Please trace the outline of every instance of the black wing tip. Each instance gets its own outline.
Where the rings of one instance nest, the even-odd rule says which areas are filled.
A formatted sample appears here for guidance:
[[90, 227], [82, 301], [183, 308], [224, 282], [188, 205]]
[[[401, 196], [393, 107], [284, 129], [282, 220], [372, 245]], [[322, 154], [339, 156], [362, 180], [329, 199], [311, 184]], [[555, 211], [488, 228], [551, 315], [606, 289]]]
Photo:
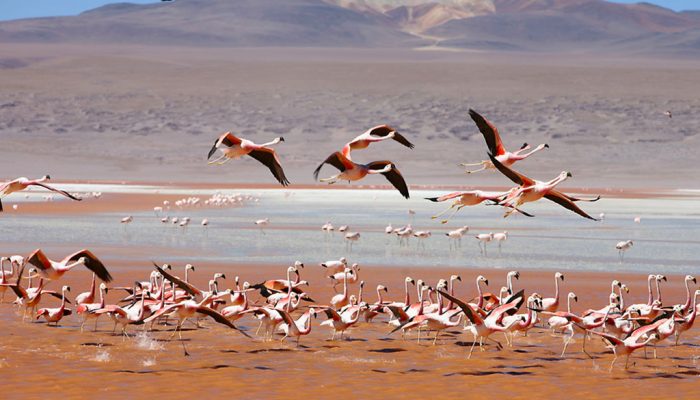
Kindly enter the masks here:
[[423, 198], [427, 200], [428, 200], [432, 202], [438, 202], [438, 197], [432, 197], [430, 198]]

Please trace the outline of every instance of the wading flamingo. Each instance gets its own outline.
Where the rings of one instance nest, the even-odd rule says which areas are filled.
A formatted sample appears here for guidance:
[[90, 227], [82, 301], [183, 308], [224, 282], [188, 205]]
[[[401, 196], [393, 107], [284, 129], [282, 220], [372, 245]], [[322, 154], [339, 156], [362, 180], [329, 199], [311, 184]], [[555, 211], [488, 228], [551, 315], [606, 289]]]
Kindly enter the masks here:
[[632, 240], [629, 240], [625, 241], [621, 241], [617, 243], [615, 247], [618, 251], [619, 257], [619, 262], [622, 263], [624, 258], [624, 253], [628, 250], [633, 246], [633, 242]]
[[66, 301], [66, 292], [70, 292], [70, 286], [62, 286], [62, 296], [61, 303], [60, 307], [56, 308], [43, 308], [39, 309], [35, 319], [39, 319], [42, 315], [48, 324], [52, 323], [56, 326], [58, 326], [58, 322], [65, 316], [73, 314], [71, 310], [65, 307]]

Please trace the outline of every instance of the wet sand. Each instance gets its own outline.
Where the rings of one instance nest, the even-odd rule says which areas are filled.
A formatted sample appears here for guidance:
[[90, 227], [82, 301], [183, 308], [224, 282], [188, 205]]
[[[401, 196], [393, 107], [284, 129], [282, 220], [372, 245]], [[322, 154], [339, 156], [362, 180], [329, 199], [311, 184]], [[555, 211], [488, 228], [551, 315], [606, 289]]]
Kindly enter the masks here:
[[[613, 356], [597, 339], [588, 348], [594, 358], [590, 359], [580, 351], [580, 341], [572, 344], [566, 358], [559, 358], [563, 342], [543, 329], [534, 329], [527, 337], [517, 336], [514, 348], [501, 350], [489, 344], [484, 352], [475, 351], [471, 360], [465, 359], [472, 338], [457, 328], [445, 333], [434, 347], [429, 341], [401, 340], [400, 334], [388, 335], [389, 329], [381, 316], [373, 324], [362, 323], [349, 331], [347, 340], [329, 341], [330, 329], [318, 325], [325, 317], [314, 320], [311, 334], [302, 338], [300, 349], [291, 342], [250, 340], [231, 330], [206, 320], [198, 331], [188, 324], [183, 336], [191, 356], [184, 358], [180, 342], [167, 340], [173, 327], [158, 327], [156, 331], [127, 339], [111, 334], [112, 323], [102, 319], [97, 332], [80, 332], [76, 316], [67, 317], [57, 329], [42, 323], [23, 323], [14, 306], [3, 304], [0, 308], [2, 327], [0, 370], [3, 375], [3, 390], [11, 399], [53, 392], [67, 398], [83, 397], [88, 393], [105, 398], [121, 397], [128, 391], [138, 399], [158, 395], [180, 398], [183, 392], [251, 398], [292, 396], [337, 397], [344, 398], [381, 395], [386, 398], [414, 397], [427, 395], [452, 396], [488, 396], [531, 397], [534, 389], [539, 397], [617, 397], [621, 391], [631, 398], [652, 398], [662, 385], [673, 383], [673, 398], [690, 397], [697, 392], [700, 331], [696, 328], [683, 336], [682, 345], [675, 347], [666, 342], [658, 348], [659, 359], [644, 359], [642, 351], [635, 353], [628, 372], [620, 362], [612, 372], [607, 371]], [[461, 298], [475, 296], [474, 279], [479, 273], [489, 277], [492, 290], [503, 285], [506, 271], [493, 269], [386, 268], [362, 266], [362, 278], [367, 282], [365, 300], [372, 302], [377, 298], [373, 288], [381, 282], [389, 287], [389, 298], [399, 300], [403, 297], [402, 280], [407, 275], [433, 282], [457, 271], [464, 280], [455, 290]], [[646, 301], [646, 276], [635, 274], [567, 273], [562, 292], [575, 291], [581, 301], [573, 306], [575, 312], [604, 305], [612, 278], [623, 280], [633, 290], [625, 300], [630, 303]], [[235, 275], [253, 283], [271, 278], [283, 278], [285, 267], [266, 265], [198, 265], [192, 281], [202, 286], [214, 271], [227, 273], [226, 287], [231, 285]], [[321, 267], [309, 261], [301, 276], [311, 282], [310, 295], [321, 304], [333, 294]], [[136, 279], [145, 279], [151, 268], [148, 264], [125, 264], [107, 255], [108, 266], [112, 266], [117, 285], [125, 285]], [[552, 273], [527, 271], [515, 285], [529, 293], [536, 291], [546, 296], [553, 295]], [[685, 294], [680, 276], [669, 276], [669, 283], [663, 285], [664, 304], [683, 302]], [[80, 269], [68, 275], [62, 283], [71, 285], [74, 295], [88, 288], [90, 275]], [[245, 318], [237, 323], [253, 335], [257, 320]], [[108, 303], [118, 300], [120, 293], [113, 291], [108, 295]], [[57, 300], [43, 300], [43, 305], [56, 304]], [[130, 326], [129, 332], [134, 335], [140, 328]], [[495, 335], [496, 339], [504, 343], [503, 335]]]

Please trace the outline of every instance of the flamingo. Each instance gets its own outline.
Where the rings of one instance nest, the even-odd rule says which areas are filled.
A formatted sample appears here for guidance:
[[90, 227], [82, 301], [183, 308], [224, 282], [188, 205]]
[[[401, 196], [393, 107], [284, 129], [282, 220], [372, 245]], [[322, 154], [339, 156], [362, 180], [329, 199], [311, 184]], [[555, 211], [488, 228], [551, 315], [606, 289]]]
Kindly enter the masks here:
[[449, 238], [450, 242], [450, 247], [451, 249], [454, 243], [455, 250], [458, 245], [461, 247], [461, 240], [464, 235], [469, 231], [469, 227], [465, 225], [465, 226], [448, 232], [448, 233], [444, 234]]
[[381, 174], [407, 199], [410, 197], [408, 188], [403, 177], [395, 164], [390, 161], [376, 161], [365, 164], [358, 164], [349, 159], [339, 152], [336, 152], [332, 154], [318, 166], [314, 172], [314, 178], [318, 180], [319, 173], [324, 164], [329, 164], [338, 169], [340, 173], [329, 178], [320, 179], [321, 182], [326, 182], [332, 184], [338, 181], [355, 181], [360, 180], [370, 174]]
[[564, 281], [564, 276], [561, 272], [556, 272], [554, 277], [555, 283], [555, 294], [553, 298], [546, 298], [542, 299], [542, 310], [550, 312], [555, 312], [558, 310], [559, 302], [559, 280]]
[[345, 268], [344, 272], [345, 278], [343, 281], [343, 294], [338, 294], [332, 297], [331, 302], [332, 307], [336, 309], [340, 309], [349, 303], [348, 292], [348, 282], [347, 275], [352, 271], [348, 268]]
[[[550, 317], [548, 321], [548, 325], [553, 333], [558, 330], [562, 330], [569, 324], [569, 320], [562, 316], [556, 315], [556, 310], [553, 316]], [[571, 314], [571, 300], [578, 301], [576, 294], [572, 292], [570, 292], [567, 297], [567, 310], [566, 315]]]
[[259, 227], [261, 233], [264, 234], [265, 234], [264, 227], [268, 226], [270, 222], [270, 219], [268, 218], [263, 218], [265, 219], [261, 219], [254, 221], [254, 224]]
[[[476, 124], [479, 130], [483, 135], [490, 153], [497, 157], [498, 161], [507, 166], [511, 166], [516, 162], [524, 159], [539, 151], [549, 147], [549, 144], [541, 144], [527, 154], [522, 152], [529, 150], [530, 146], [525, 142], [520, 149], [514, 152], [509, 152], [504, 147], [497, 128], [488, 120], [472, 109], [469, 109], [469, 115]], [[487, 169], [491, 169], [495, 168], [492, 162], [485, 160], [479, 163], [471, 164], [459, 164], [464, 167], [477, 166], [481, 165], [481, 169], [466, 171], [468, 173], [473, 173]]]
[[123, 336], [128, 337], [129, 336], [126, 330], [127, 326], [131, 324], [138, 324], [144, 321], [145, 313], [145, 298], [149, 294], [147, 290], [142, 290], [140, 296], [140, 304], [137, 303], [133, 306], [128, 308], [115, 305], [106, 305], [98, 309], [89, 311], [89, 312], [98, 316], [102, 314], [107, 314], [112, 317], [115, 323], [115, 329], [117, 324], [121, 326], [121, 332]]
[[83, 265], [94, 273], [102, 280], [106, 282], [111, 282], [113, 278], [107, 270], [103, 263], [90, 251], [86, 249], [81, 250], [67, 256], [59, 262], [51, 260], [44, 254], [42, 250], [37, 249], [27, 257], [27, 263], [37, 267], [41, 275], [50, 280], [58, 280], [67, 272], [76, 266]]
[[449, 208], [431, 217], [431, 219], [436, 219], [454, 209], [454, 211], [446, 218], [440, 221], [442, 224], [446, 224], [459, 210], [466, 206], [472, 206], [480, 204], [485, 201], [490, 201], [496, 204], [507, 196], [508, 192], [487, 192], [479, 190], [472, 190], [468, 191], [453, 192], [442, 196], [425, 198], [427, 200], [434, 202], [443, 202], [449, 200], [455, 199]]
[[502, 242], [506, 241], [508, 237], [508, 232], [506, 231], [502, 231], [504, 232], [494, 233], [493, 236], [493, 240], [497, 241], [498, 243], [499, 255], [501, 251]]
[[0, 303], [3, 303], [6, 291], [9, 285], [9, 279], [13, 277], [14, 273], [14, 266], [11, 261], [11, 268], [8, 272], [4, 268], [4, 263], [10, 259], [7, 257], [0, 257], [0, 291], [1, 295], [0, 299]]
[[211, 164], [222, 165], [233, 159], [236, 159], [248, 155], [266, 166], [282, 186], [288, 186], [289, 182], [285, 175], [276, 152], [270, 147], [284, 141], [284, 137], [279, 137], [270, 142], [258, 145], [249, 140], [236, 137], [230, 132], [225, 132], [219, 138], [215, 140], [213, 147], [209, 151], [207, 159], [211, 159], [217, 149], [221, 151], [221, 156], [209, 162]]
[[66, 301], [66, 292], [70, 292], [70, 287], [64, 285], [62, 288], [62, 293], [61, 306], [57, 308], [43, 308], [39, 309], [36, 315], [36, 320], [43, 316], [49, 325], [51, 323], [58, 327], [58, 323], [64, 316], [71, 315], [72, 311], [65, 307]]
[[394, 229], [394, 227], [390, 224], [385, 227], [385, 234], [389, 235], [393, 233]]
[[344, 270], [347, 266], [347, 259], [344, 257], [342, 257], [338, 260], [331, 260], [319, 264], [324, 268], [326, 268], [327, 272], [333, 275]]
[[75, 301], [76, 304], [93, 303], [95, 295], [96, 283], [96, 274], [93, 272], [90, 289], [88, 292], [83, 292], [76, 296]]
[[691, 293], [689, 285], [690, 281], [697, 285], [697, 281], [696, 278], [690, 275], [686, 275], [684, 279], [684, 283], [686, 288], [687, 295], [685, 304], [683, 305], [682, 309], [687, 312], [687, 311], [690, 306], [692, 300]]
[[589, 330], [589, 332], [600, 336], [610, 343], [611, 348], [614, 353], [614, 357], [610, 367], [611, 372], [618, 357], [622, 355], [626, 356], [625, 363], [625, 370], [628, 369], [629, 356], [636, 350], [645, 347], [650, 342], [658, 338], [658, 334], [652, 333], [644, 342], [637, 342], [637, 338], [633, 336], [628, 337], [627, 339], [621, 340], [614, 336], [607, 333]]
[[[501, 325], [509, 327], [503, 332], [506, 339], [506, 343], [511, 347], [513, 347], [514, 336], [515, 332], [522, 332], [526, 334], [535, 324], [537, 317], [536, 311], [541, 305], [541, 295], [534, 293], [528, 297], [526, 304], [528, 308], [526, 314], [521, 314], [507, 315], [502, 318]], [[512, 323], [515, 319], [516, 323]]]
[[411, 225], [410, 224], [406, 226], [399, 229], [400, 230], [395, 230], [395, 234], [396, 233], [399, 240], [399, 245], [400, 245], [405, 241], [407, 247], [408, 245], [408, 241], [410, 237], [411, 237], [413, 233], [413, 229]]
[[213, 299], [211, 294], [198, 303], [192, 300], [185, 300], [181, 302], [169, 305], [160, 310], [144, 320], [145, 323], [152, 321], [165, 314], [172, 313], [178, 320], [176, 328], [169, 340], [177, 333], [182, 344], [185, 356], [189, 356], [181, 335], [181, 327], [185, 320], [195, 317], [198, 314], [203, 314], [209, 316], [216, 322], [235, 330], [245, 336], [251, 338], [248, 334], [242, 331], [238, 328], [230, 321], [220, 313], [205, 305]]
[[311, 323], [310, 318], [312, 315], [316, 318], [316, 312], [314, 308], [311, 308], [304, 313], [295, 321], [287, 311], [283, 310], [278, 310], [284, 322], [279, 327], [284, 333], [284, 337], [279, 341], [282, 341], [288, 337], [296, 337], [296, 346], [299, 347], [299, 341], [301, 336], [308, 335], [311, 331]]
[[346, 246], [346, 248], [349, 244], [349, 251], [352, 252], [352, 247], [353, 243], [358, 241], [362, 235], [358, 232], [349, 232], [345, 234]]
[[365, 322], [371, 322], [379, 313], [383, 312], [384, 308], [387, 304], [383, 300], [382, 296], [381, 291], [388, 293], [388, 288], [381, 284], [376, 286], [377, 301], [368, 308], [364, 314]]
[[107, 285], [103, 282], [99, 285], [100, 293], [100, 303], [92, 303], [92, 300], [81, 302], [76, 297], [76, 313], [82, 317], [80, 329], [82, 333], [83, 328], [88, 319], [95, 319], [94, 331], [98, 330], [97, 329], [97, 321], [100, 314], [95, 314], [94, 311], [101, 309], [105, 307], [105, 295], [108, 291]]
[[615, 247], [618, 251], [619, 255], [619, 262], [622, 263], [624, 258], [624, 253], [628, 250], [633, 246], [633, 242], [632, 240], [629, 240], [625, 241], [621, 241], [617, 243]]
[[471, 358], [472, 352], [478, 340], [481, 351], [483, 351], [483, 340], [492, 340], [501, 348], [501, 344], [490, 337], [490, 335], [496, 332], [503, 332], [509, 329], [514, 324], [523, 321], [522, 317], [514, 320], [509, 323], [512, 325], [501, 325], [500, 323], [505, 314], [517, 313], [517, 309], [523, 304], [523, 290], [511, 297], [503, 304], [494, 309], [486, 318], [482, 318], [478, 313], [473, 312], [471, 307], [460, 300], [443, 291], [438, 292], [459, 306], [473, 325], [463, 328], [470, 331], [473, 335], [474, 339], [467, 358]]
[[474, 237], [480, 242], [478, 242], [481, 254], [485, 256], [487, 255], [486, 250], [486, 243], [490, 242], [494, 239], [494, 235], [491, 231], [491, 233], [485, 234], [478, 234]]
[[675, 345], [677, 346], [679, 343], [680, 337], [682, 333], [691, 329], [697, 316], [697, 299], [700, 294], [700, 290], [696, 290], [694, 296], [691, 311], [687, 315], [676, 321], [677, 322], [675, 334]]
[[340, 339], [343, 339], [344, 332], [358, 322], [360, 318], [361, 310], [367, 308], [367, 304], [360, 304], [358, 309], [349, 310], [340, 314], [334, 309], [330, 307], [327, 307], [323, 309], [328, 318], [327, 320], [322, 322], [320, 326], [331, 326], [333, 329], [331, 340], [335, 340], [335, 336], [340, 332]]
[[335, 292], [337, 285], [341, 283], [341, 281], [347, 281], [347, 283], [352, 284], [356, 283], [358, 279], [358, 272], [360, 269], [358, 263], [353, 263], [350, 267], [350, 274], [345, 274], [345, 272], [339, 272], [329, 277], [332, 281], [332, 285]]
[[389, 125], [380, 125], [369, 129], [346, 144], [344, 146], [341, 154], [351, 160], [351, 151], [356, 150], [365, 149], [372, 143], [380, 142], [386, 140], [392, 139], [408, 148], [413, 149], [414, 145]]
[[413, 236], [417, 238], [419, 240], [418, 245], [419, 246], [422, 244], [425, 249], [424, 239], [425, 240], [431, 237], [431, 235], [432, 235], [430, 231], [417, 231], [413, 233]]
[[502, 164], [491, 154], [488, 155], [498, 170], [504, 175], [520, 186], [516, 189], [511, 191], [506, 198], [499, 202], [498, 204], [509, 208], [504, 217], [508, 216], [514, 212], [519, 210], [520, 205], [539, 200], [544, 197], [578, 214], [583, 217], [593, 220], [598, 221], [598, 219], [592, 217], [579, 208], [574, 202], [585, 201], [593, 202], [599, 200], [600, 196], [593, 199], [582, 199], [569, 196], [555, 189], [556, 186], [573, 175], [567, 171], [562, 171], [557, 177], [547, 182], [537, 181], [517, 172]]
[[31, 180], [25, 177], [20, 177], [6, 182], [0, 185], [0, 212], [3, 212], [2, 201], [3, 198], [13, 193], [25, 190], [30, 186], [39, 186], [62, 195], [70, 199], [77, 201], [81, 201], [82, 199], [74, 196], [65, 191], [54, 188], [44, 183], [45, 182], [51, 179], [49, 175], [45, 175], [44, 177], [37, 179]]

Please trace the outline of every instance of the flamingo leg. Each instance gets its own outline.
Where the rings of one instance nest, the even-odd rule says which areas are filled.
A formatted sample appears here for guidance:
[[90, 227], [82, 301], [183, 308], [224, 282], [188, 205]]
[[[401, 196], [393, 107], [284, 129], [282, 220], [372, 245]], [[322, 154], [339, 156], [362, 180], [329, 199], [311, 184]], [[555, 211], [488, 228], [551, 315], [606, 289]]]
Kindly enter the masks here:
[[443, 211], [433, 216], [431, 216], [431, 219], [436, 219], [441, 216], [447, 213], [448, 212], [457, 205], [457, 203], [453, 203], [453, 204]]
[[473, 341], [473, 342], [471, 347], [467, 358], [470, 359], [475, 346], [477, 342], [477, 339], [475, 335]]
[[615, 355], [609, 369], [610, 373], [612, 371], [615, 363], [618, 357], [616, 354]]
[[441, 224], [445, 224], [448, 223], [449, 219], [453, 218], [455, 214], [459, 211], [464, 207], [465, 207], [464, 205], [460, 205], [446, 218], [441, 221]]

